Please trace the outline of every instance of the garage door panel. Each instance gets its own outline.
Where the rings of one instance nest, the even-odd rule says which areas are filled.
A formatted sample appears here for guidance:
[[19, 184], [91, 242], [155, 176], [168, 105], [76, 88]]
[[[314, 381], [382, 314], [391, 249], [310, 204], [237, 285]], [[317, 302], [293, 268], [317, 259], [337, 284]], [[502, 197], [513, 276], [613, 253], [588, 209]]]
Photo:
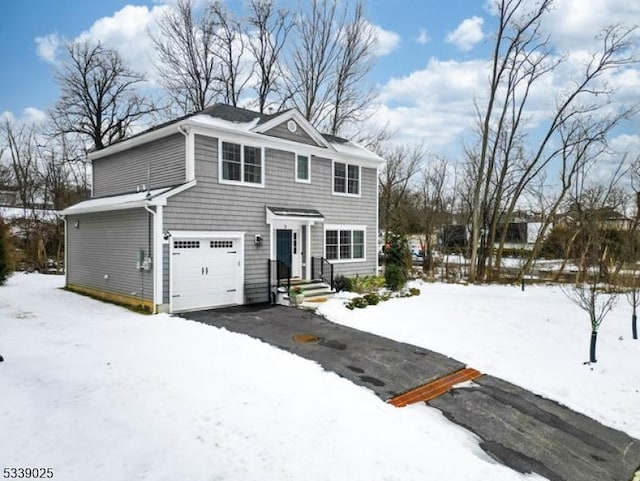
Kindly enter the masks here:
[[213, 307], [237, 303], [240, 288], [242, 263], [241, 258], [240, 239], [183, 239], [177, 238], [173, 241], [172, 260], [172, 310], [177, 311]]

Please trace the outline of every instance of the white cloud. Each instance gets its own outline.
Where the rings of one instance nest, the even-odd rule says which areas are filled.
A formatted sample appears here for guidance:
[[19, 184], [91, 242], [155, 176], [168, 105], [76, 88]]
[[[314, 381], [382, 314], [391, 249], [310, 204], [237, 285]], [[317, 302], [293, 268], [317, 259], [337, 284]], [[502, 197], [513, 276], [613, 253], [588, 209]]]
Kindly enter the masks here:
[[127, 5], [109, 17], [104, 17], [98, 20], [86, 31], [80, 34], [76, 40], [87, 40], [97, 42], [101, 42], [104, 46], [118, 50], [128, 64], [132, 68], [137, 71], [146, 74], [148, 78], [152, 80], [155, 74], [153, 64], [153, 45], [148, 33], [155, 30], [158, 18], [170, 7], [166, 5], [154, 6], [150, 9], [145, 6], [137, 6]]
[[[424, 141], [431, 151], [454, 159], [462, 156], [462, 143], [470, 138], [476, 117], [476, 104], [482, 106], [486, 100], [489, 73], [487, 59], [472, 59], [467, 61], [431, 59], [425, 67], [402, 77], [393, 78], [381, 87], [376, 121], [383, 124], [388, 121], [390, 129], [396, 133], [394, 141], [401, 143]], [[527, 132], [532, 143], [540, 133], [540, 128], [547, 125], [557, 100], [575, 87], [575, 83], [583, 74], [590, 56], [589, 52], [600, 46], [592, 40], [608, 24], [640, 18], [640, 2], [629, 2], [625, 0], [596, 0], [586, 9], [580, 0], [556, 0], [552, 11], [545, 18], [543, 34], [549, 34], [558, 54], [563, 54], [565, 61], [550, 74], [539, 80], [530, 92], [526, 110]], [[606, 116], [619, 108], [640, 104], [640, 70], [634, 64], [621, 69], [611, 69], [604, 74], [599, 84], [616, 90], [614, 96], [580, 97], [583, 103], [599, 102], [603, 107], [601, 113]], [[614, 153], [602, 156], [592, 170], [593, 179], [608, 179], [624, 152], [630, 152], [628, 159], [640, 155], [640, 135], [635, 135], [637, 131], [637, 119], [633, 119], [617, 128], [618, 136], [610, 138], [610, 147]], [[455, 31], [447, 35], [447, 40], [459, 48], [468, 50], [485, 37], [482, 30], [485, 25], [480, 17], [473, 17], [462, 22]], [[488, 8], [488, 15], [496, 13]]]
[[487, 63], [483, 60], [461, 62], [452, 60], [446, 61], [431, 59], [425, 68], [414, 72], [404, 77], [391, 79], [382, 89], [379, 99], [383, 104], [377, 117], [389, 122], [391, 129], [398, 132], [397, 141], [414, 142], [424, 140], [433, 150], [450, 151], [458, 146], [463, 135], [470, 130], [474, 117], [474, 101], [483, 95], [486, 82]]
[[0, 115], [0, 122], [4, 123], [4, 122], [8, 121], [12, 124], [15, 120], [15, 115], [10, 111], [3, 111]]
[[25, 123], [32, 124], [38, 124], [43, 122], [46, 120], [47, 116], [46, 112], [36, 108], [32, 107], [28, 107], [24, 109], [22, 119]]
[[449, 33], [446, 37], [446, 42], [456, 45], [460, 50], [467, 51], [471, 50], [474, 46], [484, 38], [482, 28], [484, 21], [481, 17], [475, 16], [461, 22], [461, 23], [454, 31]]
[[417, 42], [422, 45], [429, 43], [431, 39], [426, 29], [420, 29], [418, 36], [416, 39]]
[[372, 29], [377, 41], [376, 56], [384, 56], [389, 54], [397, 48], [401, 41], [400, 35], [395, 32], [385, 29], [377, 25], [371, 25]]
[[46, 112], [33, 107], [27, 107], [22, 111], [22, 115], [18, 117], [11, 111], [5, 111], [0, 114], [0, 121], [4, 122], [8, 120], [10, 123], [20, 125], [32, 125], [39, 124], [45, 121], [47, 117]]
[[609, 141], [608, 150], [604, 152], [598, 157], [597, 162], [593, 163], [586, 174], [586, 182], [588, 186], [608, 185], [613, 178], [618, 178], [618, 187], [625, 189], [631, 188], [631, 175], [627, 174], [620, 177], [620, 173], [631, 167], [631, 165], [640, 155], [640, 136], [632, 134], [621, 134], [613, 137]]
[[57, 58], [57, 54], [62, 41], [61, 37], [57, 33], [54, 33], [35, 38], [36, 48], [38, 56], [47, 62], [51, 63], [55, 63]]
[[545, 21], [545, 27], [552, 35], [552, 39], [557, 46], [566, 49], [580, 49], [589, 48], [596, 44], [595, 37], [606, 26], [617, 24], [636, 24], [640, 16], [640, 2], [625, 0], [591, 0], [586, 7], [584, 0], [556, 0], [551, 11]]

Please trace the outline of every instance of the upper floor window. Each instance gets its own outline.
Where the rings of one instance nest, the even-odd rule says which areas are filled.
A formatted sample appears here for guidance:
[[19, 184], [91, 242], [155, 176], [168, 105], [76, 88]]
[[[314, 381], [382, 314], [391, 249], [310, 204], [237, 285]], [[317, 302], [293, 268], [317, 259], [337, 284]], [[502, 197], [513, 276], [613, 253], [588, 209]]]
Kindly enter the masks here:
[[360, 196], [360, 166], [338, 162], [333, 162], [334, 170], [333, 193]]
[[238, 183], [261, 186], [264, 184], [263, 177], [264, 166], [263, 159], [263, 153], [261, 148], [222, 141], [220, 147], [220, 181], [223, 183]]
[[310, 182], [310, 157], [306, 155], [296, 155], [295, 177], [296, 181], [303, 182]]

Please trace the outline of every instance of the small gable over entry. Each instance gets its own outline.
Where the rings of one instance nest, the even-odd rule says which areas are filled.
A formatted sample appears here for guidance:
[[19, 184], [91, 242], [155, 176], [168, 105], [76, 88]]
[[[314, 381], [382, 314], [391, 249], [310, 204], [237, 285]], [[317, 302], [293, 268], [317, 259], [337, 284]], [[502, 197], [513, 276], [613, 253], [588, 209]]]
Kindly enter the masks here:
[[311, 279], [311, 230], [316, 222], [324, 222], [324, 217], [318, 210], [293, 207], [276, 207], [266, 206], [266, 221], [270, 228], [271, 249], [270, 254], [270, 259], [278, 262], [289, 270], [290, 277]]

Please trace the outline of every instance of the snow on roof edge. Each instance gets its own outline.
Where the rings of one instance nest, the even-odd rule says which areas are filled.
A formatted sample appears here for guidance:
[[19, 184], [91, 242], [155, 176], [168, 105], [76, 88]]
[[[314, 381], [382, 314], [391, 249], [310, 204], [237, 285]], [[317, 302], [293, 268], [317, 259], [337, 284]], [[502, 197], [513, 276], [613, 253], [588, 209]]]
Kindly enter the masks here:
[[132, 208], [136, 207], [141, 203], [152, 199], [171, 190], [172, 186], [146, 191], [136, 192], [107, 197], [96, 198], [85, 200], [58, 212], [59, 215], [69, 215], [109, 210]]

